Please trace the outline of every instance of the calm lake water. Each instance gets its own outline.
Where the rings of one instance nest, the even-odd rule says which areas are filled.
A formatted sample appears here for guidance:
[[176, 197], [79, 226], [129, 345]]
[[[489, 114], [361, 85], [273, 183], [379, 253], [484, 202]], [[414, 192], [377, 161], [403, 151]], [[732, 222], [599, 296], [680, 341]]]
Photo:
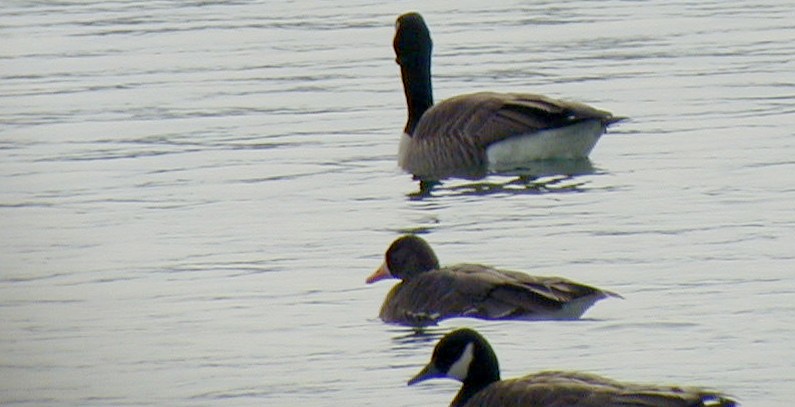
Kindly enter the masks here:
[[[624, 380], [706, 385], [734, 394], [750, 406], [787, 406], [795, 397], [795, 37], [791, 0], [738, 1], [416, 1], [388, 3], [356, 0], [291, 2], [135, 1], [10, 1], [0, 4], [0, 340], [0, 404], [16, 406], [448, 405], [459, 385], [453, 381], [437, 381], [409, 388], [404, 383], [427, 361], [438, 336], [457, 326], [475, 327], [490, 339], [500, 358], [505, 378], [543, 369], [582, 369]], [[434, 66], [436, 100], [475, 90], [521, 91], [579, 100], [630, 118], [598, 142], [589, 167], [572, 177], [548, 177], [535, 184], [512, 184], [509, 177], [493, 176], [479, 182], [452, 179], [422, 199], [411, 196], [419, 187], [395, 165], [398, 137], [405, 120], [403, 93], [391, 46], [396, 15], [411, 10], [423, 12], [435, 39]], [[423, 232], [444, 263], [478, 262], [545, 275], [560, 275], [620, 292], [626, 299], [600, 302], [581, 321], [524, 323], [453, 320], [423, 336], [379, 321], [376, 314], [391, 282], [366, 286], [363, 279], [378, 265], [389, 242], [406, 231]]]

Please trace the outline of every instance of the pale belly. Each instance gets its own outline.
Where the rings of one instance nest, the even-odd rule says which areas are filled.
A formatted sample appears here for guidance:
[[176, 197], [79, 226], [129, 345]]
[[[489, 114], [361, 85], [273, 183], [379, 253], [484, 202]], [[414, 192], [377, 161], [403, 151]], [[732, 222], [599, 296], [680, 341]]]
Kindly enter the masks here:
[[489, 169], [496, 171], [520, 167], [522, 163], [539, 160], [587, 158], [605, 129], [599, 121], [591, 120], [562, 128], [547, 130], [526, 135], [514, 137], [491, 145], [486, 150]]

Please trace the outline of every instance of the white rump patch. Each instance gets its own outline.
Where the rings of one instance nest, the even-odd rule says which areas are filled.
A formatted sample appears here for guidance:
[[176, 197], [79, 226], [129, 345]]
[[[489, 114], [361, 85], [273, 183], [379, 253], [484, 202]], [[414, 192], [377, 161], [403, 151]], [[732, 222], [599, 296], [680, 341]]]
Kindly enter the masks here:
[[493, 170], [516, 168], [523, 163], [536, 160], [561, 159], [575, 159], [587, 157], [604, 131], [601, 123], [597, 120], [587, 120], [576, 124], [560, 128], [546, 130], [510, 138], [490, 145], [487, 149], [489, 167]]
[[463, 382], [468, 374], [469, 368], [474, 357], [474, 343], [470, 342], [466, 346], [464, 350], [457, 360], [452, 364], [448, 370], [447, 375], [448, 377], [456, 379]]

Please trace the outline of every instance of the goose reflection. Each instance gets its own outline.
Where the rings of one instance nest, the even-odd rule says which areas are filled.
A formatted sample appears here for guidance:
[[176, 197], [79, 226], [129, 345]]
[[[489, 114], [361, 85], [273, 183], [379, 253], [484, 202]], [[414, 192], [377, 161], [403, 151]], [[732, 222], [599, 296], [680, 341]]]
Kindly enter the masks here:
[[[501, 168], [489, 173], [477, 174], [470, 174], [460, 182], [451, 183], [452, 179], [448, 179], [444, 181], [431, 181], [418, 179], [419, 190], [409, 194], [411, 199], [421, 199], [441, 195], [458, 195], [465, 196], [470, 195], [515, 194], [532, 194], [578, 192], [583, 192], [582, 187], [588, 183], [577, 178], [587, 175], [595, 174], [597, 170], [589, 158], [582, 158], [573, 160], [544, 160], [525, 162], [521, 166], [510, 168]], [[446, 181], [452, 185], [445, 185]]]

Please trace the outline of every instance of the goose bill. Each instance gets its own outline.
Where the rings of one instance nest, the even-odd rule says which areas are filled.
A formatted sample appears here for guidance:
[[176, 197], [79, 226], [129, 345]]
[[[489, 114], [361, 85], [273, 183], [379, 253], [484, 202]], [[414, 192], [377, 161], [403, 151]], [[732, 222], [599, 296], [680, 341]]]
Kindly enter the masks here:
[[428, 363], [419, 373], [413, 377], [408, 381], [407, 385], [412, 385], [429, 379], [442, 377], [444, 376], [443, 372], [439, 371], [433, 363]]
[[383, 279], [393, 278], [393, 276], [390, 272], [385, 261], [375, 272], [366, 279], [366, 284], [370, 284]]

